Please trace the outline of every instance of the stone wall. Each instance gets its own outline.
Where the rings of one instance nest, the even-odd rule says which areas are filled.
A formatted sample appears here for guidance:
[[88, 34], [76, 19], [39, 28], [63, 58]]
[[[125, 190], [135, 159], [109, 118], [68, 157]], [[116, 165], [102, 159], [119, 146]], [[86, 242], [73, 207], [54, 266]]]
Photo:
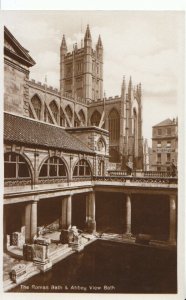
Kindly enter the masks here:
[[5, 111], [17, 114], [22, 115], [28, 116], [28, 101], [29, 103], [28, 94], [28, 87], [27, 83], [28, 77], [28, 71], [24, 69], [20, 66], [14, 64], [8, 61], [5, 61], [4, 70], [4, 107]]

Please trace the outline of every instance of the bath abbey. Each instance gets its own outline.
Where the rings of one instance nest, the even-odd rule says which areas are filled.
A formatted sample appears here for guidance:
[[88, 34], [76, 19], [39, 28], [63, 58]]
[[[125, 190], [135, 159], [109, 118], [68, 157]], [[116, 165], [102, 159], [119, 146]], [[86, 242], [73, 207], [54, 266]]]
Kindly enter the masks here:
[[[4, 263], [4, 289], [7, 291], [36, 274], [47, 271], [56, 263], [73, 253], [82, 251], [88, 245], [98, 240], [112, 240], [116, 239], [118, 243], [130, 245], [144, 245], [168, 250], [174, 257], [176, 248], [177, 230], [177, 174], [164, 171], [148, 171], [143, 168], [142, 99], [141, 83], [134, 85], [132, 78], [127, 83], [125, 77], [121, 78], [121, 94], [114, 97], [106, 97], [103, 86], [104, 44], [100, 35], [94, 50], [92, 43], [91, 31], [88, 25], [80, 49], [75, 43], [72, 52], [68, 52], [68, 45], [64, 34], [59, 51], [60, 59], [60, 89], [53, 88], [45, 83], [37, 82], [29, 77], [30, 70], [36, 63], [24, 47], [8, 29], [4, 27], [4, 183], [3, 242], [5, 259], [12, 261], [11, 268], [7, 270]], [[22, 264], [15, 264], [12, 257], [23, 260]], [[163, 292], [169, 292], [169, 285], [165, 285]]]

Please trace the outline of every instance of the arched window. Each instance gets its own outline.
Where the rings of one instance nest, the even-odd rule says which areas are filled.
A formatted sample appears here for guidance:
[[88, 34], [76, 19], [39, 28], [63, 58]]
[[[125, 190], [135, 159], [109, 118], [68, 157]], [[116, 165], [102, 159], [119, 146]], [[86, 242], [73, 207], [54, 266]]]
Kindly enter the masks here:
[[117, 141], [119, 139], [120, 133], [120, 119], [119, 114], [116, 109], [112, 109], [110, 113], [108, 119], [109, 117], [109, 133], [110, 141]]
[[9, 152], [11, 153], [5, 153], [4, 156], [4, 178], [7, 179], [13, 178], [16, 179], [27, 178], [31, 178], [29, 167], [26, 161], [21, 155], [15, 153]]
[[47, 106], [45, 104], [44, 113], [44, 121], [47, 122], [51, 124], [53, 124], [53, 121], [48, 110]]
[[68, 116], [70, 121], [72, 121], [73, 115], [73, 113], [71, 108], [68, 104], [65, 109], [66, 112]]
[[91, 170], [89, 165], [87, 161], [83, 159], [79, 160], [74, 169], [73, 176], [90, 176], [91, 174]]
[[34, 108], [36, 114], [39, 120], [41, 119], [41, 101], [37, 95], [34, 95], [31, 100], [31, 102]]
[[85, 125], [85, 115], [82, 109], [79, 111], [79, 116], [81, 120], [81, 124], [79, 125]]
[[39, 175], [39, 177], [66, 177], [67, 175], [66, 167], [64, 163], [61, 158], [57, 157], [54, 156], [45, 161], [42, 166]]
[[54, 117], [57, 123], [58, 119], [58, 108], [56, 102], [53, 100], [50, 104], [50, 108]]
[[100, 139], [97, 144], [98, 151], [102, 151], [105, 150], [105, 144], [103, 140], [101, 139]]
[[95, 110], [91, 117], [91, 125], [95, 126], [99, 126], [99, 125], [101, 118], [101, 114], [96, 110]]

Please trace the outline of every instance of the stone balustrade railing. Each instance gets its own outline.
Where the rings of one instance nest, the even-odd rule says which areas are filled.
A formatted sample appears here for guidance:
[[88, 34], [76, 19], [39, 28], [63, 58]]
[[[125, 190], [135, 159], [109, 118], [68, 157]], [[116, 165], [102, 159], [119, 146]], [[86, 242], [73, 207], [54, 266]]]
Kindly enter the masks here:
[[26, 179], [26, 178], [24, 179], [6, 179], [4, 182], [4, 186], [7, 187], [18, 186], [22, 186], [31, 185], [32, 182], [31, 179]]
[[94, 176], [93, 179], [94, 181], [111, 182], [124, 182], [128, 181], [138, 183], [136, 182], [143, 183], [147, 183], [152, 184], [150, 183], [165, 184], [177, 184], [177, 180], [178, 181], [176, 177], [144, 177], [144, 176], [139, 177], [131, 175], [129, 176], [114, 176], [108, 175], [110, 176]]
[[[96, 181], [103, 182], [127, 182], [144, 183], [171, 184], [177, 184], [178, 182], [178, 178], [176, 177], [171, 176], [171, 174], [166, 172], [142, 172], [139, 174], [136, 172], [132, 172], [132, 174], [128, 176], [126, 171], [111, 171], [108, 176], [74, 176], [70, 181], [69, 179], [65, 177], [45, 178], [39, 178], [38, 182], [35, 184], [48, 184], [63, 183], [88, 182], [92, 181], [92, 182]], [[30, 179], [11, 179], [6, 179], [4, 185], [5, 187], [18, 186], [27, 186], [32, 184], [32, 180]]]
[[[162, 178], [173, 177], [177, 177], [177, 174], [172, 174], [171, 172], [155, 171], [137, 171], [135, 170], [131, 172], [131, 175], [135, 177], [149, 177]], [[126, 170], [112, 170], [107, 173], [111, 176], [125, 176], [129, 175]]]
[[92, 177], [90, 176], [74, 176], [71, 181], [72, 182], [89, 181], [92, 181]]
[[63, 183], [61, 182], [67, 183], [68, 181], [69, 180], [65, 177], [56, 177], [52, 178], [39, 178], [38, 183], [39, 184], [46, 184], [59, 183]]

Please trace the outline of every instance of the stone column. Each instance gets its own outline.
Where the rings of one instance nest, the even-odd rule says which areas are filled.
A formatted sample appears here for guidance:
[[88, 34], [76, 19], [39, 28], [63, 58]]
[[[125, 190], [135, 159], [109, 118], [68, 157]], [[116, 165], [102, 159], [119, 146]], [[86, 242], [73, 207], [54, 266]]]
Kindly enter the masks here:
[[169, 196], [170, 208], [170, 215], [169, 232], [169, 242], [173, 243], [174, 245], [176, 242], [176, 218], [177, 220], [176, 215], [176, 195], [171, 195]]
[[72, 208], [72, 199], [71, 195], [70, 195], [66, 196], [66, 197], [62, 199], [62, 214], [61, 218], [62, 229], [68, 229], [68, 228], [71, 224]]
[[86, 196], [86, 227], [89, 233], [95, 233], [96, 229], [95, 212], [95, 192], [92, 192]]
[[6, 251], [7, 249], [7, 245], [8, 247], [7, 242], [7, 237], [6, 222], [7, 222], [6, 209], [4, 205], [3, 214], [3, 250]]
[[131, 235], [131, 195], [128, 194], [126, 198], [126, 230], [125, 234], [127, 235]]
[[22, 212], [21, 217], [21, 234], [23, 245], [25, 242], [25, 208]]
[[25, 211], [25, 243], [31, 244], [33, 243], [33, 239], [37, 234], [37, 201], [33, 201], [33, 202], [26, 204]]

